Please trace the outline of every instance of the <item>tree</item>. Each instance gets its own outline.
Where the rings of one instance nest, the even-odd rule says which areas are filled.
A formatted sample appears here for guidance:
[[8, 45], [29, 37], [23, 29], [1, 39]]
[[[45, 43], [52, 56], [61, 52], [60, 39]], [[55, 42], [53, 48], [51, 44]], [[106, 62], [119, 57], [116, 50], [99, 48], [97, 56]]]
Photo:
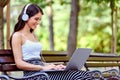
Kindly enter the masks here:
[[71, 8], [70, 21], [70, 29], [69, 27], [70, 30], [69, 31], [68, 38], [67, 51], [68, 54], [70, 57], [76, 48], [77, 42], [77, 32], [78, 24], [78, 20], [79, 6], [79, 0], [72, 0], [71, 4]]
[[4, 39], [3, 35], [4, 37], [3, 32], [3, 7], [4, 9], [5, 5], [7, 5], [7, 3], [11, 0], [0, 0], [0, 49], [3, 49], [4, 47]]
[[53, 28], [54, 30], [53, 25], [53, 15], [52, 4], [52, 0], [48, 0], [48, 2], [49, 2], [47, 7], [48, 11], [47, 9], [48, 13], [49, 25], [49, 38], [50, 46], [50, 50], [54, 50], [54, 32]]
[[[116, 38], [116, 33], [117, 29], [116, 31], [117, 27], [116, 29], [117, 25], [113, 25], [115, 24], [114, 21], [114, 15], [115, 9], [114, 11], [115, 7], [115, 1], [111, 0], [110, 0], [110, 4], [111, 12], [111, 23], [112, 33], [111, 46], [111, 53], [116, 53], [116, 45], [117, 41], [116, 43], [117, 38], [116, 40], [117, 36]], [[116, 24], [117, 24], [117, 23], [116, 22]]]
[[[111, 28], [112, 32], [111, 41], [111, 53], [116, 53], [117, 41], [117, 35], [116, 37], [117, 29], [117, 10], [116, 3], [120, 0], [85, 0], [89, 2], [89, 1], [94, 2], [98, 4], [99, 3], [105, 2], [106, 3], [110, 3], [111, 15], [110, 13], [111, 17]], [[113, 14], [116, 13], [116, 15]]]

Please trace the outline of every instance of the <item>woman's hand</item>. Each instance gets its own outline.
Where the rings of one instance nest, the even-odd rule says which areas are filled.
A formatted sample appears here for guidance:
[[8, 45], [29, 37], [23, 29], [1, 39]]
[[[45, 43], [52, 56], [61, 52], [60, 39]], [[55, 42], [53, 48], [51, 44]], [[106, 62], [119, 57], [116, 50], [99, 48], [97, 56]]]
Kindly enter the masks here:
[[56, 65], [56, 69], [59, 70], [63, 70], [67, 67], [61, 64], [60, 65]]
[[61, 64], [59, 65], [50, 64], [48, 65], [43, 66], [43, 70], [61, 70], [65, 69], [66, 66], [65, 66]]
[[43, 70], [54, 70], [56, 66], [57, 65], [52, 64], [48, 64], [44, 66], [43, 65]]

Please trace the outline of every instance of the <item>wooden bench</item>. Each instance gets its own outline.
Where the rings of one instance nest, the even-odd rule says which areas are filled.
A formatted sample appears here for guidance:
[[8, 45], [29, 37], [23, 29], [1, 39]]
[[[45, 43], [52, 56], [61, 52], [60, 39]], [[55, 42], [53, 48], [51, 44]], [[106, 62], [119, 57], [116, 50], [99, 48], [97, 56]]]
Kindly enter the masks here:
[[[104, 54], [99, 54], [95, 53], [97, 54], [91, 54], [86, 63], [87, 66], [89, 66], [85, 68], [94, 67], [111, 67], [115, 66], [120, 67], [120, 56], [115, 55], [111, 54], [106, 55]], [[15, 64], [12, 51], [11, 50], [7, 50], [7, 49], [5, 50], [0, 50], [0, 71], [4, 73], [5, 74], [7, 74], [7, 72], [12, 71], [23, 71], [19, 69], [18, 69]], [[65, 51], [42, 51], [42, 56], [44, 57], [45, 61], [49, 63], [50, 62], [58, 62], [56, 63], [60, 62], [63, 62], [65, 64], [67, 63], [70, 57], [68, 57]], [[45, 74], [40, 74], [43, 75], [48, 76]]]
[[38, 73], [30, 76], [24, 77], [13, 77], [8, 75], [7, 72], [16, 71], [24, 71], [19, 69], [18, 69], [15, 64], [13, 54], [11, 50], [0, 50], [0, 72], [4, 73], [2, 74], [4, 75], [0, 75], [0, 80], [1, 80], [2, 77], [2, 80], [4, 79], [7, 80], [13, 79], [14, 80], [32, 80], [32, 78], [35, 78], [39, 76], [39, 78], [40, 76], [42, 80], [49, 80], [49, 78], [47, 74], [45, 73]]

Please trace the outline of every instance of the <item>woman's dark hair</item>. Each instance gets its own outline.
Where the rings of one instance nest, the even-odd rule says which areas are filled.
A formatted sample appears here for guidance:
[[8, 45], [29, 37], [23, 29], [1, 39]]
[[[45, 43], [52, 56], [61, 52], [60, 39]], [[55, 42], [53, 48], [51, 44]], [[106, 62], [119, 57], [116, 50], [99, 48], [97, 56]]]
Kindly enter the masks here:
[[[26, 13], [29, 17], [29, 18], [35, 15], [40, 12], [42, 15], [44, 14], [41, 8], [35, 4], [31, 4], [27, 7], [26, 12]], [[24, 7], [18, 18], [18, 21], [15, 25], [13, 33], [15, 33], [15, 32], [20, 30], [24, 28], [26, 21], [22, 20], [22, 16], [24, 13], [25, 7], [27, 6], [24, 6]], [[12, 36], [11, 34], [10, 41], [10, 45], [12, 49], [11, 43], [12, 41]], [[30, 33], [31, 32], [34, 30], [30, 29]]]

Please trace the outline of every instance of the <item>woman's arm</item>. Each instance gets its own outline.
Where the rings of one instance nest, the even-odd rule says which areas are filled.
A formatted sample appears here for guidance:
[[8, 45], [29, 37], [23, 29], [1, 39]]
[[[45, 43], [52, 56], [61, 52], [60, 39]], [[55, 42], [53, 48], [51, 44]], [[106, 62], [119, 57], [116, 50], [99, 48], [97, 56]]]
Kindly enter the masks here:
[[26, 62], [22, 60], [22, 46], [21, 48], [22, 42], [22, 35], [21, 37], [20, 33], [17, 32], [13, 34], [12, 41], [12, 47], [14, 56], [15, 62], [18, 68], [25, 70], [43, 70], [44, 67], [39, 65], [34, 65]]

